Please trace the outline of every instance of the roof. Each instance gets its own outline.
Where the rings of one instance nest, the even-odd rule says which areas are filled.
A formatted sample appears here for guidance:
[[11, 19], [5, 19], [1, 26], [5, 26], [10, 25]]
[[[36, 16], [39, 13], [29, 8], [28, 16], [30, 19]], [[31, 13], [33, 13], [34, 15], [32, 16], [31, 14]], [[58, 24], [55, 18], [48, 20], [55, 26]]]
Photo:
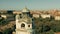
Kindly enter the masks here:
[[29, 10], [26, 6], [25, 8], [23, 8], [22, 12], [29, 12]]

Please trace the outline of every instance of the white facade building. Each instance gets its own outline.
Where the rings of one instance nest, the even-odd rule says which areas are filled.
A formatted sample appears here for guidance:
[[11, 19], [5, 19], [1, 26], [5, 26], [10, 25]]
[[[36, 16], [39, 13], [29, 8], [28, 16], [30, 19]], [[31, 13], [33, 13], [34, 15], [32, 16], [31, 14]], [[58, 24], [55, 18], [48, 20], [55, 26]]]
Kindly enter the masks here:
[[48, 18], [46, 17], [50, 18], [51, 15], [47, 14], [41, 14], [42, 19], [43, 18]]
[[39, 14], [33, 14], [33, 17], [38, 18], [39, 18]]
[[6, 15], [2, 15], [0, 16], [6, 19], [8, 17]]
[[[20, 14], [16, 15], [16, 34], [32, 34], [32, 18], [29, 17], [26, 13], [30, 12], [28, 10], [24, 8], [22, 12], [22, 14], [18, 15]], [[21, 18], [21, 16], [22, 16], [22, 17]]]
[[60, 16], [55, 16], [55, 20], [60, 20]]

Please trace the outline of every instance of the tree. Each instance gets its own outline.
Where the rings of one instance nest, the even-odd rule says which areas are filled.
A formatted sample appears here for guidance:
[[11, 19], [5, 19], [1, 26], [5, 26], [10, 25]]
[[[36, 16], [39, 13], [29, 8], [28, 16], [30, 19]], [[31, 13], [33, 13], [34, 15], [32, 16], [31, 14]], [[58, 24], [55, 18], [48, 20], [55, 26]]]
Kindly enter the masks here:
[[0, 34], [3, 34], [1, 31]]
[[54, 34], [54, 32], [55, 31], [51, 30], [47, 32], [45, 33], [47, 34]]
[[4, 29], [3, 34], [12, 34], [12, 30], [10, 28], [5, 30]]

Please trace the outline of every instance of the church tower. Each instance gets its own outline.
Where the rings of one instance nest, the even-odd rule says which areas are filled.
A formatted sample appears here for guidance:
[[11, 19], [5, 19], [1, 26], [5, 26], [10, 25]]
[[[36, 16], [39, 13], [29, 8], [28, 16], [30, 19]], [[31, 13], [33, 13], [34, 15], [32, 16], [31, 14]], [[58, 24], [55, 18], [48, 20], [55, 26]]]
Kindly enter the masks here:
[[16, 17], [16, 34], [32, 34], [32, 17], [31, 19], [30, 15], [31, 17], [30, 12], [26, 7], [22, 10], [21, 14], [17, 14]]

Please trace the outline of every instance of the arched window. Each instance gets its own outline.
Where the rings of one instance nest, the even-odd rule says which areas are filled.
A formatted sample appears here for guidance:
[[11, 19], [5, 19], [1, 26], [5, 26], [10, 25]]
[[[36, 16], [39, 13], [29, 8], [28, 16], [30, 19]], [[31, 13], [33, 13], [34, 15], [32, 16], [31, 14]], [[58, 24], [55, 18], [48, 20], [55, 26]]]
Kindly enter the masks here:
[[27, 26], [30, 27], [30, 25]]
[[20, 14], [20, 18], [22, 18], [22, 14]]
[[21, 28], [26, 26], [25, 25], [25, 24], [22, 23], [21, 26]]

